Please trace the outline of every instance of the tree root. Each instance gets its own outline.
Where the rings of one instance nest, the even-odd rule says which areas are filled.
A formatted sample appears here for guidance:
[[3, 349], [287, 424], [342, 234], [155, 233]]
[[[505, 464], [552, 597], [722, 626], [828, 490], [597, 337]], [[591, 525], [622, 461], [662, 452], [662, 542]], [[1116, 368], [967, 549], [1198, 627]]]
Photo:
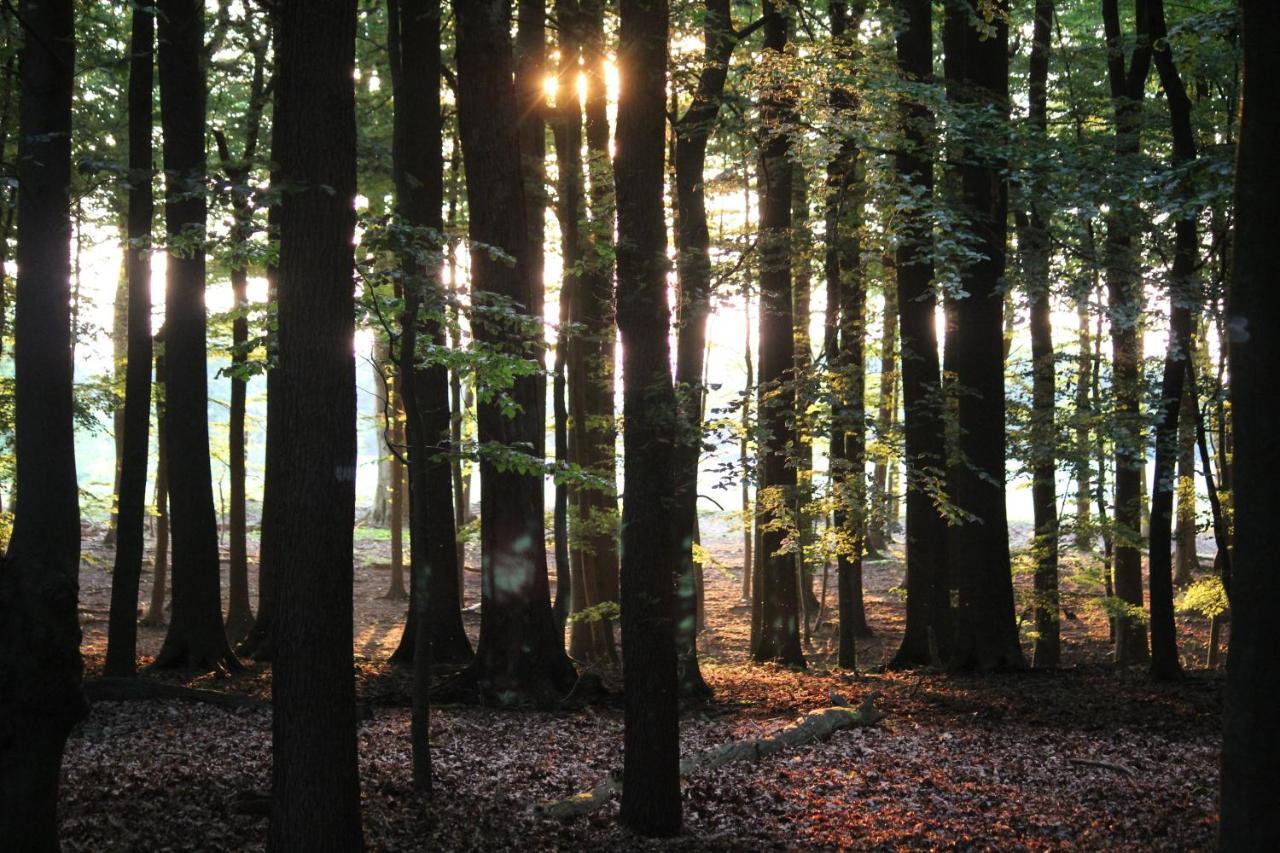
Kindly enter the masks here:
[[[734, 741], [684, 757], [680, 763], [680, 776], [684, 777], [696, 770], [719, 767], [741, 761], [756, 761], [791, 747], [827, 739], [836, 732], [844, 729], [874, 726], [887, 715], [873, 705], [879, 694], [872, 692], [855, 708], [840, 705], [814, 710], [769, 737]], [[622, 771], [616, 768], [595, 787], [563, 799], [535, 805], [533, 809], [535, 816], [563, 820], [569, 820], [589, 813], [605, 805], [614, 794], [622, 791]], [[833, 700], [844, 701], [833, 694]]]
[[139, 678], [104, 677], [84, 681], [84, 692], [91, 701], [125, 701], [172, 700], [205, 703], [233, 710], [246, 709], [252, 710], [270, 708], [270, 703], [256, 697], [198, 688]]

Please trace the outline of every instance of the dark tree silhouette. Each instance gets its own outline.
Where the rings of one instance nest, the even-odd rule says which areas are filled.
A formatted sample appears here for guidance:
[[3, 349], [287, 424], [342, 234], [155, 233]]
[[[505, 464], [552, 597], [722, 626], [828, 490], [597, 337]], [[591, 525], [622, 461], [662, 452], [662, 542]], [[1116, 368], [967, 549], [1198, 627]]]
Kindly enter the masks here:
[[150, 242], [154, 209], [152, 185], [154, 168], [152, 143], [155, 15], [151, 10], [139, 6], [132, 11], [128, 99], [128, 136], [130, 179], [128, 193], [126, 267], [128, 290], [126, 380], [116, 533], [116, 549], [112, 581], [105, 675], [130, 677], [136, 673], [137, 614], [142, 560], [151, 400], [152, 367]]
[[987, 151], [982, 142], [1001, 143], [1007, 133], [1008, 97], [1007, 4], [997, 2], [990, 21], [981, 32], [976, 24], [982, 13], [975, 0], [949, 0], [947, 50], [959, 53], [948, 57], [948, 69], [955, 61], [958, 103], [982, 110], [987, 121], [978, 128], [979, 138], [965, 140], [960, 171], [960, 206], [972, 232], [977, 258], [961, 267], [960, 284], [967, 296], [954, 302], [955, 328], [949, 331], [947, 346], [949, 360], [953, 352], [958, 386], [958, 447], [962, 461], [955, 466], [955, 501], [973, 519], [961, 522], [954, 532], [955, 551], [949, 561], [960, 593], [953, 664], [962, 669], [1007, 669], [1024, 667], [1015, 618], [1005, 497], [1005, 457], [1003, 288], [1005, 272], [1008, 208], [1007, 186], [1002, 175], [1008, 164]]
[[163, 0], [158, 4], [159, 36], [158, 62], [165, 179], [165, 224], [169, 243], [166, 290], [166, 436], [172, 545], [172, 612], [167, 634], [154, 666], [207, 669], [240, 666], [227, 641], [221, 610], [219, 550], [210, 465], [205, 292], [206, 162], [205, 142], [207, 89], [203, 55], [203, 5], [197, 0]]
[[[783, 549], [789, 519], [795, 515], [796, 471], [788, 455], [796, 440], [791, 255], [792, 168], [788, 159], [793, 105], [785, 92], [775, 87], [762, 94], [760, 110], [762, 129], [760, 157], [761, 190], [760, 213], [760, 301], [757, 406], [761, 436], [759, 495], [761, 526], [759, 583], [754, 591], [759, 637], [751, 653], [756, 661], [771, 661], [804, 666], [800, 637], [800, 605], [796, 555]], [[765, 52], [780, 58], [786, 46], [788, 21], [772, 0], [763, 0]]]
[[1234, 464], [1242, 475], [1235, 477], [1235, 542], [1229, 588], [1232, 612], [1223, 743], [1220, 842], [1223, 851], [1265, 850], [1280, 847], [1280, 664], [1280, 635], [1273, 624], [1280, 607], [1280, 576], [1275, 567], [1274, 527], [1280, 505], [1273, 475], [1280, 467], [1274, 432], [1274, 372], [1279, 359], [1280, 303], [1275, 286], [1275, 223], [1280, 220], [1280, 114], [1275, 107], [1275, 93], [1280, 85], [1280, 54], [1274, 47], [1280, 28], [1280, 5], [1262, 0], [1243, 0], [1244, 88], [1236, 175], [1234, 263], [1228, 303], [1232, 416], [1235, 433]]
[[[891, 663], [896, 667], [934, 663], [947, 649], [951, 632], [950, 593], [946, 567], [946, 523], [935, 507], [928, 489], [943, 476], [944, 446], [941, 416], [940, 367], [934, 318], [936, 299], [933, 290], [932, 234], [926, 204], [933, 187], [932, 138], [934, 120], [926, 104], [911, 99], [902, 106], [904, 145], [895, 156], [895, 169], [903, 188], [919, 193], [926, 199], [925, 205], [913, 205], [904, 211], [896, 258], [904, 416], [905, 460], [907, 468], [906, 528], [906, 628], [902, 643]], [[933, 79], [931, 8], [930, 0], [899, 0], [896, 45], [899, 71], [910, 80], [927, 83]]]
[[618, 60], [623, 85], [619, 97], [614, 170], [618, 207], [618, 324], [623, 343], [625, 484], [621, 573], [623, 666], [625, 697], [623, 794], [620, 819], [624, 826], [649, 837], [678, 834], [681, 824], [679, 765], [677, 662], [673, 619], [676, 570], [672, 496], [676, 406], [669, 347], [670, 312], [666, 292], [666, 238], [663, 201], [665, 111], [668, 11], [665, 0], [622, 0]]
[[72, 416], [72, 375], [70, 306], [70, 241], [71, 109], [75, 48], [72, 0], [29, 0], [20, 6], [26, 34], [21, 51], [18, 161], [17, 304], [14, 326], [15, 432], [17, 499], [9, 548], [0, 561], [0, 813], [0, 849], [39, 853], [58, 850], [57, 799], [63, 748], [70, 730], [88, 711], [81, 689], [80, 632], [77, 607], [80, 528]]
[[[574, 670], [564, 651], [550, 603], [543, 523], [544, 498], [540, 455], [535, 454], [543, 441], [545, 401], [540, 398], [542, 383], [532, 375], [516, 378], [509, 394], [520, 410], [508, 417], [496, 398], [478, 401], [478, 437], [482, 447], [480, 466], [482, 513], [482, 617], [476, 657], [466, 674], [490, 701], [506, 703], [528, 700], [544, 704], [558, 700], [574, 683]], [[537, 289], [530, 258], [517, 125], [509, 5], [501, 0], [455, 0], [458, 122], [466, 174], [473, 285], [473, 329], [478, 342], [516, 359], [541, 359], [541, 346], [528, 329]]]
[[280, 4], [274, 143], [285, 191], [280, 203], [278, 294], [279, 428], [287, 440], [280, 459], [279, 496], [286, 510], [279, 522], [273, 669], [273, 778], [269, 850], [355, 851], [362, 848], [352, 645], [353, 534], [356, 454], [356, 399], [354, 354], [353, 241], [356, 158], [354, 91], [355, 0], [325, 0], [321, 2]]

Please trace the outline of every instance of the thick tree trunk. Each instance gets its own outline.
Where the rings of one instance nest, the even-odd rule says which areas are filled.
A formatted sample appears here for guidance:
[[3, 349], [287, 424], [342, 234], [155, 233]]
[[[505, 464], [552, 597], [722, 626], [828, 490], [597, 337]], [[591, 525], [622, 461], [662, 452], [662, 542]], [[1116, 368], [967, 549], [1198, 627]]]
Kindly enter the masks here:
[[274, 150], [286, 190], [280, 204], [278, 347], [281, 434], [289, 438], [281, 453], [280, 496], [289, 510], [280, 520], [279, 562], [275, 563], [277, 607], [274, 623], [272, 797], [268, 850], [362, 850], [352, 646], [353, 527], [355, 503], [356, 399], [354, 354], [353, 246], [356, 144], [353, 76], [356, 17], [355, 0], [325, 0], [306, 4], [280, 5]]
[[159, 5], [159, 68], [164, 168], [166, 177], [165, 222], [169, 240], [166, 295], [166, 420], [173, 561], [173, 603], [168, 632], [154, 665], [159, 667], [238, 668], [239, 664], [228, 643], [221, 612], [219, 547], [210, 468], [205, 293], [206, 162], [205, 147], [205, 113], [207, 94], [203, 55], [203, 6], [196, 0], [162, 0]]
[[1280, 646], [1273, 619], [1280, 608], [1280, 575], [1275, 572], [1274, 527], [1280, 508], [1274, 477], [1280, 467], [1273, 427], [1271, 382], [1280, 356], [1276, 341], [1280, 320], [1275, 282], [1275, 224], [1280, 218], [1280, 114], [1274, 109], [1274, 95], [1280, 83], [1280, 54], [1275, 49], [1276, 34], [1280, 32], [1280, 5], [1259, 0], [1243, 0], [1244, 90], [1235, 200], [1235, 259], [1229, 301], [1231, 401], [1234, 430], [1234, 464], [1244, 476], [1235, 477], [1235, 551], [1230, 583], [1232, 615], [1223, 746], [1220, 845], [1223, 850], [1262, 850], [1280, 847]]
[[627, 81], [619, 97], [615, 174], [619, 226], [617, 319], [623, 342], [626, 495], [624, 503], [621, 591], [625, 702], [623, 794], [619, 821], [633, 832], [653, 837], [678, 835], [681, 825], [679, 762], [677, 655], [674, 626], [674, 581], [678, 572], [671, 501], [677, 407], [669, 351], [670, 314], [666, 293], [666, 239], [662, 197], [663, 189], [668, 12], [665, 0], [622, 0], [618, 55], [621, 77]]
[[[759, 638], [752, 651], [754, 659], [803, 666], [805, 662], [800, 637], [800, 603], [795, 554], [782, 550], [794, 523], [797, 477], [789, 452], [796, 442], [791, 245], [792, 168], [788, 158], [792, 103], [786, 93], [773, 88], [761, 96], [760, 173], [762, 177], [760, 227], [760, 299], [757, 406], [761, 438], [759, 474], [762, 538], [760, 581], [754, 593], [759, 616]], [[772, 0], [763, 0], [765, 56], [780, 61], [787, 42], [787, 19]]]
[[[451, 468], [451, 423], [447, 367], [439, 364], [420, 365], [417, 341], [421, 336], [437, 347], [444, 345], [443, 319], [446, 303], [439, 267], [423, 258], [421, 249], [404, 254], [405, 302], [396, 386], [406, 414], [411, 534], [411, 572], [410, 613], [394, 662], [414, 663], [415, 676], [435, 663], [465, 664], [474, 656], [461, 619], [461, 590], [458, 579]], [[393, 161], [398, 211], [405, 223], [422, 232], [417, 239], [429, 250], [439, 250], [435, 236], [443, 231], [444, 178], [443, 127], [440, 99], [439, 16], [438, 1], [402, 0], [389, 6], [396, 49], [391, 51], [396, 102]], [[420, 787], [430, 787], [424, 764]], [[425, 753], [425, 744], [415, 736], [419, 756]], [[428, 648], [428, 659], [419, 662], [417, 653]], [[419, 618], [424, 608], [430, 619]], [[426, 639], [418, 636], [427, 625]], [[425, 732], [425, 716], [419, 726]]]
[[68, 190], [71, 176], [71, 108], [75, 51], [73, 3], [69, 0], [21, 3], [25, 34], [21, 55], [19, 139], [18, 145], [17, 306], [14, 325], [15, 438], [17, 502], [11, 539], [0, 564], [0, 683], [5, 685], [0, 695], [0, 848], [24, 851], [58, 851], [57, 799], [63, 749], [69, 731], [88, 711], [81, 689], [82, 667], [77, 603], [80, 529], [73, 428], [69, 245], [70, 230]]
[[152, 145], [155, 17], [149, 10], [135, 8], [131, 15], [130, 60], [128, 100], [130, 182], [128, 196], [128, 222], [125, 255], [128, 290], [126, 377], [116, 532], [116, 553], [113, 567], [107, 653], [103, 673], [113, 676], [133, 676], [136, 672], [136, 648], [140, 576], [144, 547], [144, 530], [151, 400], [152, 368], [150, 241], [154, 208], [152, 187], [154, 168]]
[[[907, 579], [906, 628], [902, 644], [891, 663], [898, 668], [935, 663], [951, 637], [950, 593], [946, 565], [946, 523], [933, 504], [929, 489], [944, 478], [944, 444], [940, 406], [940, 369], [934, 316], [936, 304], [933, 288], [932, 233], [926, 204], [904, 211], [896, 258], [904, 416], [905, 460], [907, 468], [906, 547]], [[895, 169], [902, 186], [931, 196], [933, 185], [932, 146], [933, 118], [926, 104], [907, 101], [902, 111], [905, 145], [895, 157]], [[898, 65], [904, 76], [918, 82], [929, 82], [933, 75], [931, 5], [927, 0], [900, 0], [898, 7], [904, 17], [896, 38]]]
[[[556, 621], [551, 608], [543, 526], [542, 437], [545, 420], [539, 380], [526, 376], [515, 379], [509, 393], [520, 411], [505, 416], [496, 399], [478, 401], [482, 514], [482, 620], [476, 658], [467, 674], [488, 700], [504, 704], [526, 701], [545, 704], [557, 701], [571, 688], [575, 675], [556, 632]], [[473, 330], [477, 340], [510, 358], [541, 360], [541, 345], [524, 332], [541, 283], [533, 279], [517, 124], [509, 14], [502, 0], [455, 0], [458, 78], [458, 120], [466, 170], [473, 285]], [[514, 263], [493, 256], [489, 246], [502, 250]], [[514, 317], [493, 310], [498, 299]], [[495, 458], [495, 453], [511, 457], [514, 465]]]
[[[1005, 495], [1004, 301], [1002, 296], [1006, 261], [1008, 202], [1003, 159], [989, 155], [980, 143], [968, 142], [962, 155], [960, 200], [980, 257], [961, 269], [960, 282], [967, 296], [955, 301], [955, 365], [958, 393], [958, 449], [963, 460], [956, 467], [955, 501], [972, 519], [957, 526], [951, 564], [959, 590], [958, 630], [952, 665], [964, 669], [1015, 669], [1024, 666], [1014, 608]], [[998, 3], [988, 32], [980, 32], [972, 20], [982, 15], [975, 0], [949, 0], [948, 14], [955, 27], [955, 41], [948, 39], [948, 49], [959, 48], [958, 101], [967, 107], [980, 108], [992, 116], [1008, 117], [1007, 5]], [[1007, 129], [1003, 119], [995, 127], [993, 143], [999, 148]], [[953, 354], [952, 339], [948, 338], [947, 353]]]
[[[1142, 215], [1133, 202], [1116, 202], [1107, 216], [1105, 256], [1112, 343], [1115, 427], [1114, 591], [1121, 607], [1141, 609], [1143, 602], [1141, 543], [1142, 470], [1145, 453], [1141, 407], [1141, 367], [1139, 333], [1143, 301], [1142, 285], [1136, 241]], [[1115, 117], [1115, 155], [1120, 162], [1131, 161], [1140, 154], [1142, 119], [1141, 107], [1151, 61], [1151, 45], [1145, 1], [1139, 9], [1135, 47], [1126, 69], [1116, 0], [1103, 0], [1102, 7], [1108, 50], [1108, 76]], [[1136, 614], [1121, 612], [1115, 619], [1116, 662], [1122, 666], [1145, 662], [1148, 657], [1146, 626]]]

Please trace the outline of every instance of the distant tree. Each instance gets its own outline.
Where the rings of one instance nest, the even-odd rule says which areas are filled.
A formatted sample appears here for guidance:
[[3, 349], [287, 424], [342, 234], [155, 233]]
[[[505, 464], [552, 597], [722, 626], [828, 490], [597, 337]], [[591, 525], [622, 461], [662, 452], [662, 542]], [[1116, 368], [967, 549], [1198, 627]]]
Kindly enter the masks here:
[[282, 3], [279, 9], [274, 145], [284, 192], [280, 201], [278, 294], [279, 430], [288, 439], [280, 458], [279, 495], [288, 510], [280, 519], [274, 617], [272, 791], [269, 850], [362, 850], [352, 641], [353, 536], [356, 459], [356, 405], [353, 298], [356, 155], [354, 91], [355, 0], [325, 0], [307, 3]]
[[[481, 493], [482, 617], [476, 657], [466, 675], [489, 700], [502, 703], [530, 700], [544, 704], [556, 701], [570, 689], [576, 675], [559, 639], [551, 607], [544, 538], [542, 460], [545, 402], [539, 398], [542, 382], [528, 374], [516, 377], [507, 393], [516, 411], [505, 412], [496, 394], [482, 395], [478, 405]], [[508, 4], [500, 0], [455, 0], [458, 122], [466, 175], [472, 272], [473, 330], [477, 343], [513, 360], [541, 362], [541, 345], [529, 328], [538, 287], [529, 253]]]
[[676, 409], [669, 345], [670, 315], [666, 292], [667, 259], [663, 195], [666, 74], [669, 18], [666, 0], [622, 0], [618, 55], [621, 80], [614, 169], [618, 206], [618, 324], [623, 343], [625, 487], [621, 578], [623, 663], [625, 697], [623, 790], [620, 820], [625, 827], [646, 836], [674, 836], [681, 828], [679, 762], [677, 661], [674, 624], [674, 584], [678, 568], [672, 496]]
[[[1147, 630], [1139, 614], [1128, 609], [1143, 606], [1141, 523], [1144, 450], [1141, 377], [1140, 329], [1144, 298], [1137, 241], [1142, 215], [1135, 200], [1118, 200], [1106, 215], [1105, 263], [1112, 342], [1112, 370], [1115, 405], [1114, 588], [1118, 608], [1126, 608], [1115, 616], [1116, 662], [1124, 666], [1148, 660]], [[1137, 2], [1134, 45], [1127, 62], [1117, 0], [1102, 0], [1102, 13], [1108, 54], [1107, 71], [1115, 124], [1114, 154], [1118, 165], [1137, 159], [1141, 151], [1142, 107], [1152, 55], [1148, 2]]]
[[136, 6], [131, 13], [132, 24], [129, 47], [128, 136], [130, 172], [125, 260], [128, 289], [126, 378], [114, 568], [112, 574], [111, 600], [105, 673], [114, 676], [133, 676], [136, 671], [137, 612], [142, 561], [151, 402], [153, 346], [151, 332], [151, 241], [154, 210], [152, 183], [154, 179], [153, 142], [153, 105], [155, 14], [151, 9]]
[[[1022, 266], [1030, 308], [1030, 331], [1032, 344], [1033, 399], [1031, 451], [1035, 573], [1034, 577], [1036, 634], [1032, 660], [1035, 668], [1057, 667], [1060, 656], [1058, 565], [1059, 544], [1056, 483], [1055, 366], [1052, 331], [1050, 275], [1050, 210], [1043, 197], [1046, 191], [1043, 168], [1037, 169], [1023, 188], [1019, 209], [1015, 213]], [[1029, 66], [1029, 131], [1036, 144], [1043, 147], [1048, 145], [1048, 81], [1050, 38], [1054, 19], [1054, 0], [1037, 0], [1033, 9], [1032, 40]]]
[[1235, 478], [1235, 543], [1230, 580], [1231, 629], [1223, 739], [1220, 844], [1224, 851], [1266, 850], [1280, 847], [1280, 645], [1273, 619], [1280, 610], [1280, 575], [1275, 571], [1274, 526], [1280, 504], [1273, 477], [1279, 463], [1273, 426], [1274, 370], [1280, 360], [1277, 333], [1280, 328], [1280, 302], [1275, 286], [1275, 223], [1280, 220], [1280, 112], [1275, 109], [1275, 93], [1280, 83], [1280, 54], [1274, 47], [1280, 28], [1280, 5], [1262, 0], [1243, 0], [1241, 4], [1245, 71], [1236, 178], [1234, 260], [1228, 307], [1232, 417], [1235, 433], [1234, 464], [1241, 475]]
[[73, 431], [70, 302], [70, 256], [71, 103], [75, 64], [74, 12], [71, 0], [26, 0], [19, 6], [25, 33], [21, 50], [18, 141], [17, 308], [14, 322], [15, 420], [17, 502], [8, 550], [0, 560], [0, 694], [0, 850], [59, 851], [57, 801], [63, 750], [68, 734], [88, 710], [81, 688], [80, 632], [77, 601], [80, 546], [80, 521]]
[[210, 467], [205, 290], [206, 188], [206, 156], [205, 145], [207, 86], [203, 57], [203, 5], [195, 0], [163, 0], [158, 4], [159, 36], [158, 60], [165, 179], [165, 218], [168, 246], [166, 301], [166, 419], [171, 530], [173, 546], [173, 607], [168, 632], [154, 665], [208, 669], [239, 664], [227, 641], [221, 610], [219, 546]]

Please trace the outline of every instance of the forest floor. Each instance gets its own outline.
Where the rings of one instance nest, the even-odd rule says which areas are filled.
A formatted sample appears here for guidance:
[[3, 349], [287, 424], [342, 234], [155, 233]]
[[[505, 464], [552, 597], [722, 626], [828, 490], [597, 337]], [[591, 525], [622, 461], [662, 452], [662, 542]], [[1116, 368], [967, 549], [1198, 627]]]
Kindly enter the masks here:
[[[866, 604], [873, 637], [859, 641], [860, 672], [835, 668], [835, 626], [830, 616], [814, 630], [806, 672], [748, 663], [749, 612], [741, 603], [741, 534], [727, 522], [704, 518], [703, 541], [718, 565], [706, 570], [706, 630], [700, 638], [704, 675], [715, 692], [715, 702], [684, 714], [680, 728], [683, 752], [774, 732], [806, 712], [829, 705], [832, 691], [856, 703], [873, 690], [888, 717], [876, 727], [855, 729], [754, 762], [694, 772], [684, 783], [684, 834], [664, 842], [641, 839], [618, 828], [616, 801], [586, 817], [564, 823], [534, 816], [532, 806], [589, 788], [621, 763], [622, 712], [610, 704], [573, 712], [518, 711], [452, 705], [433, 709], [432, 729], [436, 797], [424, 806], [410, 786], [407, 676], [385, 662], [398, 641], [405, 604], [385, 599], [389, 546], [385, 531], [357, 530], [355, 653], [364, 714], [359, 733], [365, 840], [369, 850], [554, 849], [770, 850], [821, 848], [884, 849], [1211, 849], [1216, 833], [1221, 675], [1204, 669], [1208, 625], [1197, 617], [1179, 618], [1179, 636], [1188, 677], [1173, 684], [1153, 683], [1143, 671], [1118, 671], [1108, 663], [1107, 625], [1084, 557], [1064, 559], [1064, 603], [1074, 616], [1063, 621], [1063, 667], [1056, 671], [982, 676], [882, 670], [900, 640], [903, 619], [901, 551], [865, 566]], [[270, 789], [270, 710], [152, 701], [98, 702], [67, 744], [61, 830], [66, 851], [261, 850], [267, 821], [251, 795]], [[100, 673], [105, 649], [111, 558], [100, 529], [86, 528], [81, 603], [87, 677]], [[267, 698], [270, 668], [255, 664], [231, 676], [146, 672], [144, 676]], [[140, 628], [140, 654], [148, 660], [159, 648], [164, 628]], [[467, 604], [479, 601], [478, 573], [468, 570]], [[474, 642], [480, 619], [475, 611], [463, 615]], [[149, 599], [150, 570], [143, 578], [142, 601]]]

